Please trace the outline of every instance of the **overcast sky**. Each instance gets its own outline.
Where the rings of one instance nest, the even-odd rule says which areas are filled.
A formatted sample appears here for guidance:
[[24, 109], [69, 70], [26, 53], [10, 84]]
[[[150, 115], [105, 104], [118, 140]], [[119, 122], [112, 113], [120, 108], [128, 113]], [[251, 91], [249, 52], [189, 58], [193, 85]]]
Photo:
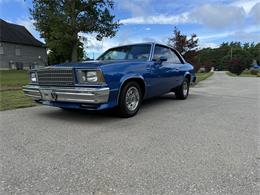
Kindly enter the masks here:
[[[95, 57], [109, 47], [123, 44], [139, 42], [155, 41], [163, 43], [167, 43], [168, 38], [172, 33], [174, 26], [176, 26], [185, 34], [189, 35], [193, 33], [198, 34], [200, 47], [215, 47], [225, 41], [260, 42], [260, 0], [115, 0], [115, 7], [114, 12], [116, 19], [123, 23], [115, 37], [111, 39], [105, 39], [101, 42], [96, 41], [93, 35], [85, 35], [88, 39], [86, 46], [87, 53], [92, 57], [92, 53], [95, 52]], [[39, 34], [34, 28], [30, 19], [28, 8], [31, 7], [31, 0], [0, 0], [0, 17], [6, 21], [23, 25], [37, 38], [40, 39]]]

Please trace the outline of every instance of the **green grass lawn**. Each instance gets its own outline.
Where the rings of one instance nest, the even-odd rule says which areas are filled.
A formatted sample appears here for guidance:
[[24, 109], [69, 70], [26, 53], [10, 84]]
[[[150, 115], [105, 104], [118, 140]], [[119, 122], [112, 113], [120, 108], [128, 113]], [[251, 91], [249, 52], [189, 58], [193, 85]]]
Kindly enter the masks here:
[[228, 71], [225, 73], [229, 76], [236, 77], [260, 77], [260, 74], [259, 73], [256, 75], [248, 73], [242, 73], [239, 75], [234, 74]]
[[28, 76], [28, 71], [14, 70], [0, 70], [0, 110], [5, 110], [19, 108], [33, 106], [37, 105], [33, 102], [32, 98], [24, 96], [22, 89], [22, 85], [23, 86], [29, 83]]
[[205, 73], [196, 73], [196, 78], [197, 76], [196, 83], [196, 84], [201, 81], [206, 79], [214, 74], [214, 72], [209, 72]]

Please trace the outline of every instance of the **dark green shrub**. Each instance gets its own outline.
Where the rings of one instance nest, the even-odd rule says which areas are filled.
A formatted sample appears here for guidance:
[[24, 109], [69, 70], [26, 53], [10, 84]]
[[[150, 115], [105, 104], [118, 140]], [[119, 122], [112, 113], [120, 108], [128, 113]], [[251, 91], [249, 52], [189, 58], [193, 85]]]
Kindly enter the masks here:
[[241, 73], [244, 74], [251, 74], [250, 70], [251, 71], [252, 70], [246, 69]]
[[240, 59], [234, 59], [230, 61], [230, 64], [228, 68], [230, 72], [234, 74], [239, 75], [243, 72], [244, 68], [244, 66], [242, 64]]
[[251, 69], [250, 72], [250, 74], [254, 75], [258, 75], [259, 72], [260, 74], [260, 70], [256, 69]]

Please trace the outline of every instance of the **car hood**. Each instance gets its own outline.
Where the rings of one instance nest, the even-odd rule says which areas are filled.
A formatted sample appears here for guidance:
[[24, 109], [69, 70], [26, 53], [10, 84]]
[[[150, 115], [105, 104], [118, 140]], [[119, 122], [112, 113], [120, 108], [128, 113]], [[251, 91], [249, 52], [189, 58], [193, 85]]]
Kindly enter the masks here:
[[70, 63], [58, 64], [51, 66], [54, 67], [65, 67], [82, 68], [100, 68], [98, 67], [114, 64], [121, 64], [137, 62], [141, 63], [139, 62], [141, 61], [127, 60], [111, 60], [107, 61], [92, 61], [80, 62]]

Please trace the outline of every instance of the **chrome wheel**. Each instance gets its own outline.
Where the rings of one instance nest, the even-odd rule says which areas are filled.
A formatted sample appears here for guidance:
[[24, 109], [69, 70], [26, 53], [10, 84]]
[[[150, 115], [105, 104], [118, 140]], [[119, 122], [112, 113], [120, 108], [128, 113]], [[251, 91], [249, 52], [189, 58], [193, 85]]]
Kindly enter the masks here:
[[179, 99], [183, 100], [187, 98], [189, 94], [189, 84], [190, 82], [188, 78], [185, 78], [181, 85], [176, 88], [175, 91], [175, 95], [177, 99]]
[[188, 91], [189, 89], [187, 81], [184, 81], [183, 86], [183, 93], [185, 97], [188, 95]]
[[127, 108], [129, 111], [133, 111], [137, 108], [139, 104], [140, 98], [139, 90], [134, 86], [131, 87], [127, 90], [125, 98], [126, 98], [125, 100]]

